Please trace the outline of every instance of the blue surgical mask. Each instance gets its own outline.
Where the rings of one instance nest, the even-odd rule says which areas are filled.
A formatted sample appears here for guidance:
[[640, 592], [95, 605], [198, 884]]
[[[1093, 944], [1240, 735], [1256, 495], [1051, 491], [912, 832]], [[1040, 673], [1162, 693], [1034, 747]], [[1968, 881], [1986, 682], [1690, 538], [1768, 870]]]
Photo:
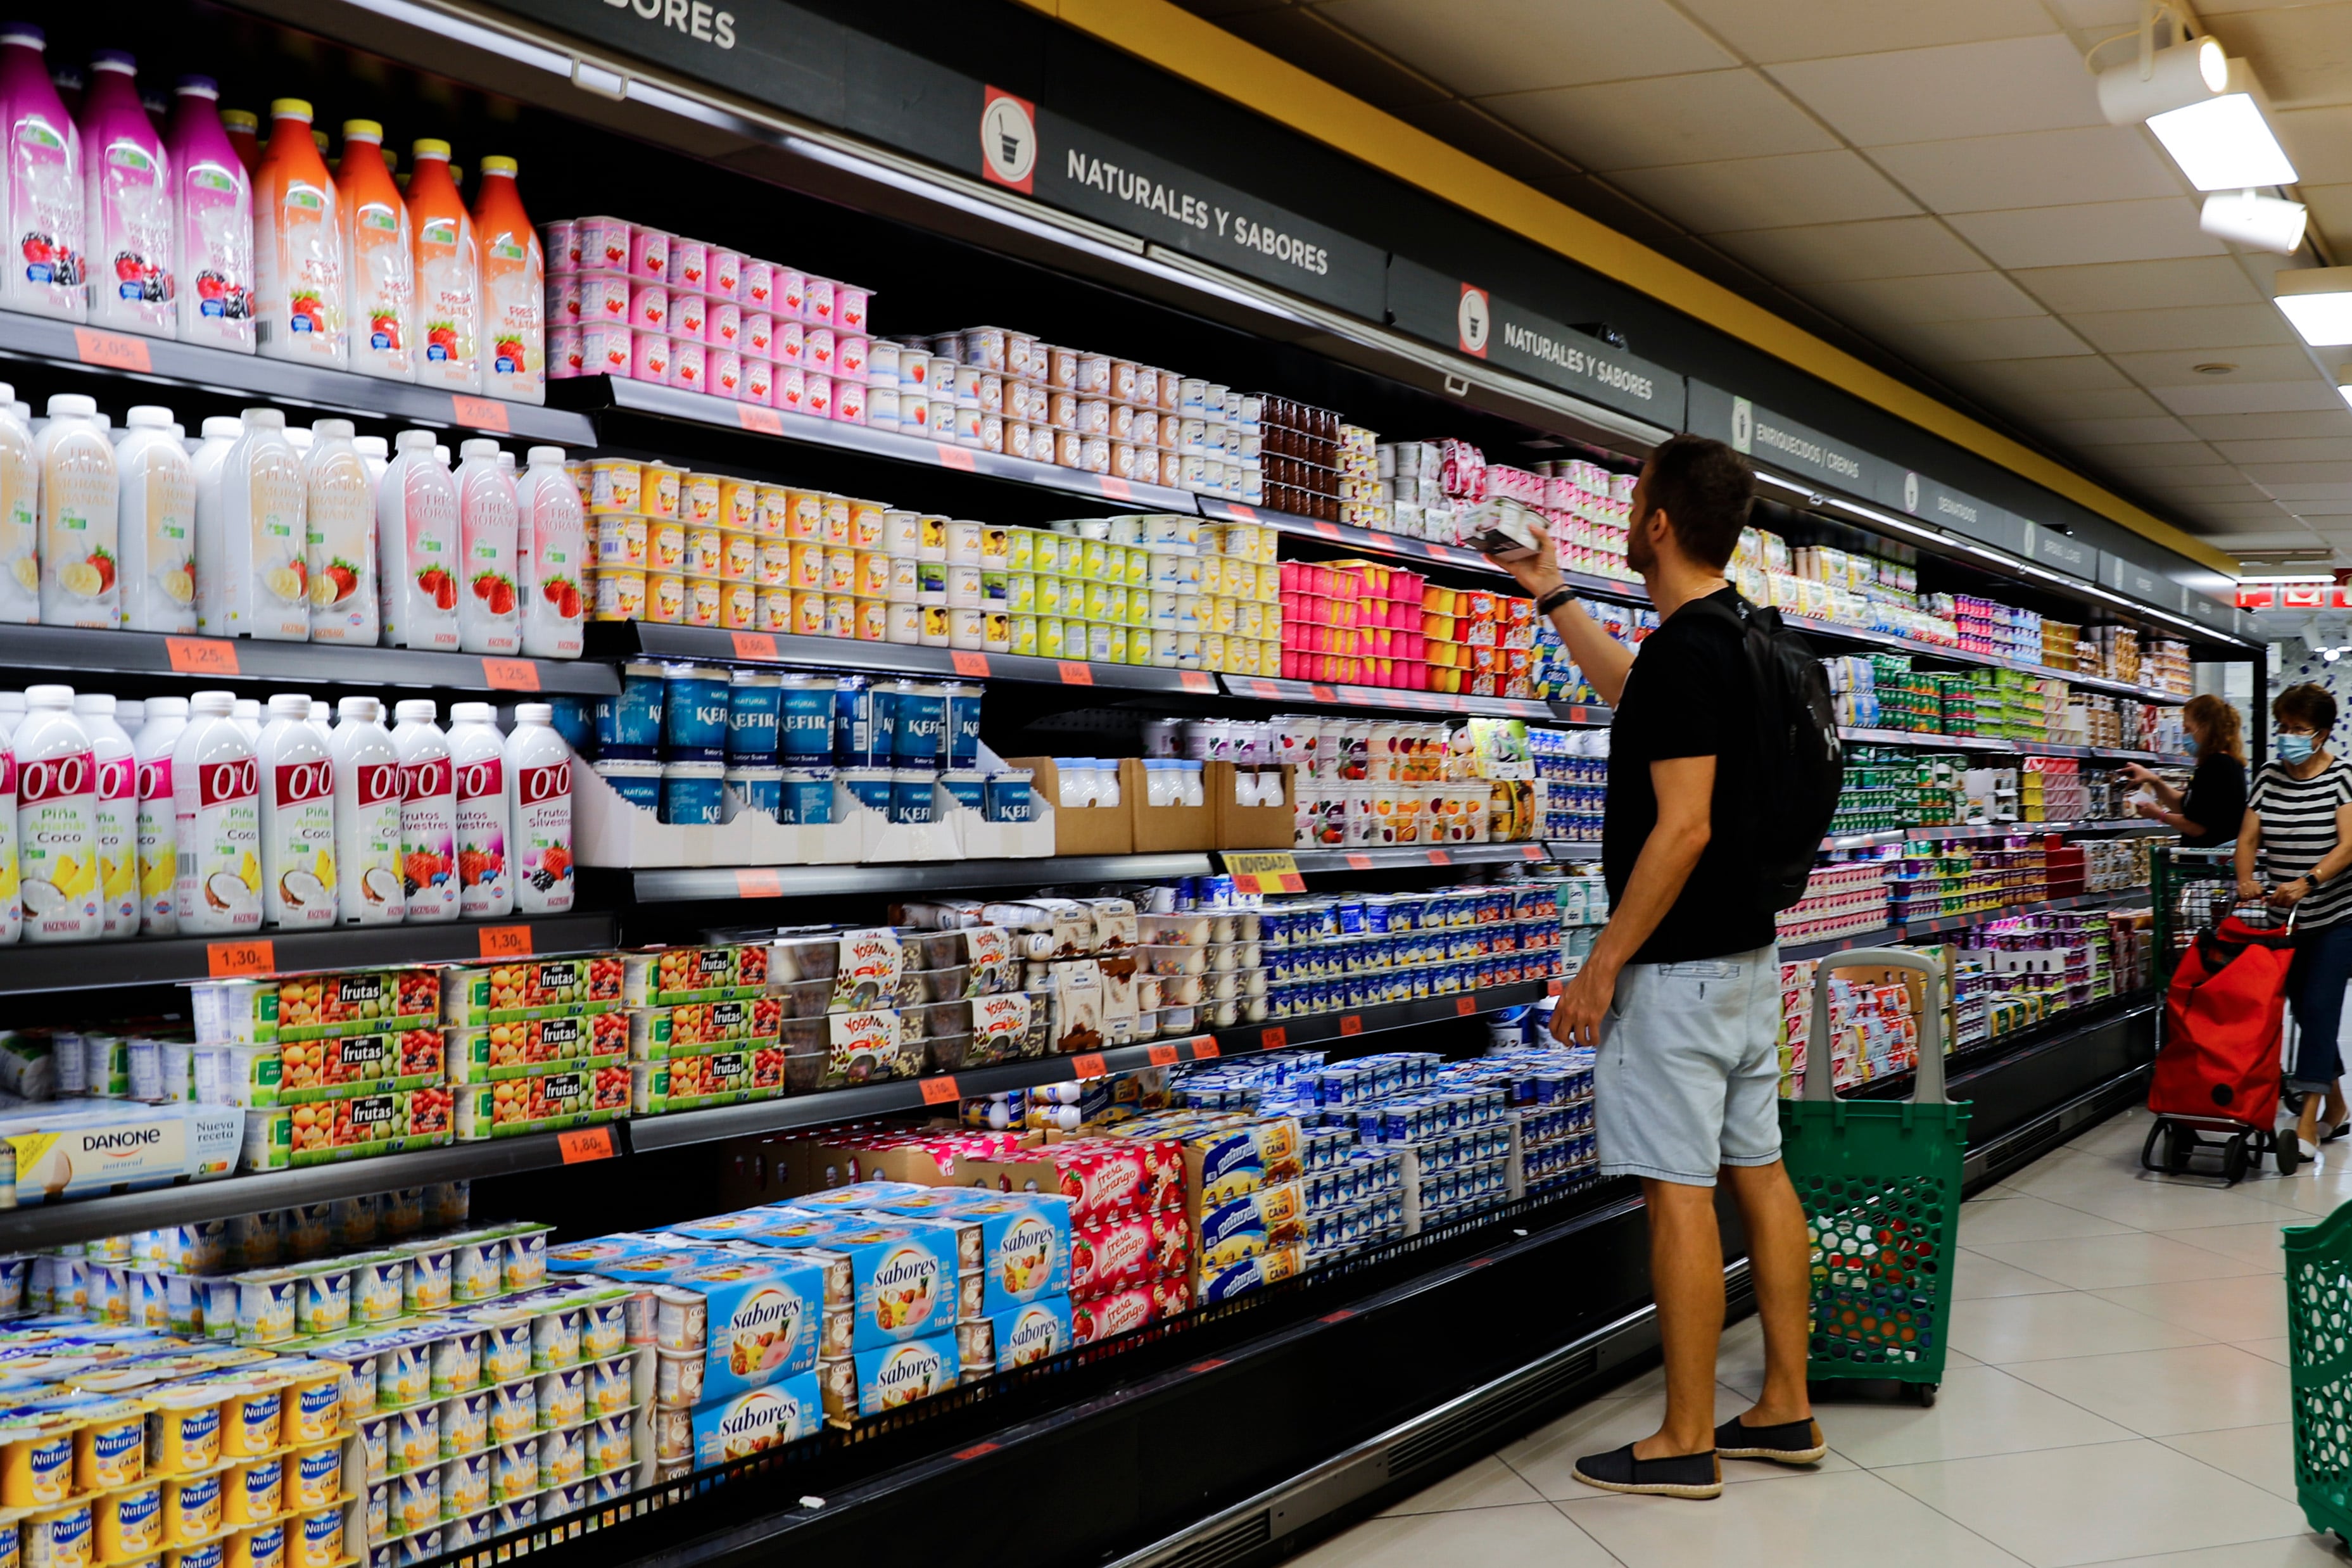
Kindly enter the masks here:
[[2316, 747], [2316, 737], [2307, 734], [2289, 733], [2277, 736], [2277, 750], [2281, 760], [2291, 764], [2299, 764], [2309, 760], [2315, 753]]

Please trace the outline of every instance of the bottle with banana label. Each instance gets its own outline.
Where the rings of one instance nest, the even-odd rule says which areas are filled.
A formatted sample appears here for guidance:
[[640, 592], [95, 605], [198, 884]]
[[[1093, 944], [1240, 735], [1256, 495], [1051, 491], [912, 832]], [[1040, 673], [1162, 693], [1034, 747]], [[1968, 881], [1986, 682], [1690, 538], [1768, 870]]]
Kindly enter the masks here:
[[142, 405], [127, 412], [127, 433], [115, 450], [120, 485], [121, 602], [121, 624], [126, 629], [183, 635], [196, 632], [195, 521], [196, 489], [194, 468], [168, 408]]
[[307, 484], [302, 464], [286, 434], [284, 412], [259, 406], [242, 413], [242, 433], [223, 458], [220, 484], [224, 581], [220, 600], [226, 609], [219, 634], [273, 640], [308, 641], [311, 631], [307, 565]]
[[48, 419], [37, 447], [39, 473], [40, 622], [44, 625], [114, 629], [120, 626], [119, 481], [114, 452], [93, 398], [83, 395], [59, 394], [47, 400]]

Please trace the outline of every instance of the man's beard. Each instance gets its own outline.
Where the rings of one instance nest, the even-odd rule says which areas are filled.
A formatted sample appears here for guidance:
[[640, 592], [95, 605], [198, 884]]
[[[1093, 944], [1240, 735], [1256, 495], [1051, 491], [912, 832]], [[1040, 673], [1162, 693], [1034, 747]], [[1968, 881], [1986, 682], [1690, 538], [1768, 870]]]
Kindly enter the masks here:
[[1638, 574], [1646, 575], [1656, 566], [1656, 554], [1649, 536], [1646, 521], [1633, 527], [1629, 531], [1627, 542], [1627, 559], [1629, 566]]

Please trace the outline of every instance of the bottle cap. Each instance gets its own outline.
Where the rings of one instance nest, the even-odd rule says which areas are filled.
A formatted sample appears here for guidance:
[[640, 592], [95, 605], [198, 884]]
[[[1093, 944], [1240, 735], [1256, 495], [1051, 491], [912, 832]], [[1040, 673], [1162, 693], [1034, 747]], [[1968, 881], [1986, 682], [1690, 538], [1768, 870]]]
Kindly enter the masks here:
[[236, 700], [233, 693], [226, 690], [195, 691], [190, 700], [191, 712], [196, 716], [214, 717], [226, 717], [232, 713]]
[[292, 118], [307, 122], [312, 119], [313, 113], [312, 106], [309, 101], [297, 99], [288, 98], [272, 100], [270, 107], [270, 115], [273, 120]]
[[517, 161], [510, 157], [492, 155], [483, 158], [480, 167], [481, 172], [486, 177], [492, 176], [514, 177], [518, 171]]
[[381, 142], [383, 137], [383, 129], [379, 122], [370, 120], [355, 120], [346, 121], [342, 126], [342, 133], [346, 142], [361, 141], [372, 142]]
[[409, 699], [398, 700], [394, 709], [394, 717], [402, 722], [417, 721], [431, 723], [436, 718], [437, 706], [433, 700]]
[[277, 693], [269, 697], [267, 709], [273, 718], [284, 718], [298, 721], [307, 721], [312, 700], [307, 693]]
[[451, 148], [447, 142], [436, 139], [419, 139], [412, 142], [412, 158], [420, 162], [430, 159], [447, 160], [451, 154]]

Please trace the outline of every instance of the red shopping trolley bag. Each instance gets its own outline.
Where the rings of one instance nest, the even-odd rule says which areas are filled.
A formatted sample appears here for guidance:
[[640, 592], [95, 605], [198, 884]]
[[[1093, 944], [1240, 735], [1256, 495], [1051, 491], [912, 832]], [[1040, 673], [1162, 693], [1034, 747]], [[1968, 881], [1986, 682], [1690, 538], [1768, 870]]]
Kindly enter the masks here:
[[2292, 954], [2293, 927], [2258, 928], [2233, 913], [2194, 941], [2175, 971], [2165, 1002], [2165, 1037], [2154, 1068], [2148, 1103], [2154, 1113], [2186, 1118], [2217, 1118], [2269, 1131], [2274, 1123], [2280, 1093], [2284, 996]]

